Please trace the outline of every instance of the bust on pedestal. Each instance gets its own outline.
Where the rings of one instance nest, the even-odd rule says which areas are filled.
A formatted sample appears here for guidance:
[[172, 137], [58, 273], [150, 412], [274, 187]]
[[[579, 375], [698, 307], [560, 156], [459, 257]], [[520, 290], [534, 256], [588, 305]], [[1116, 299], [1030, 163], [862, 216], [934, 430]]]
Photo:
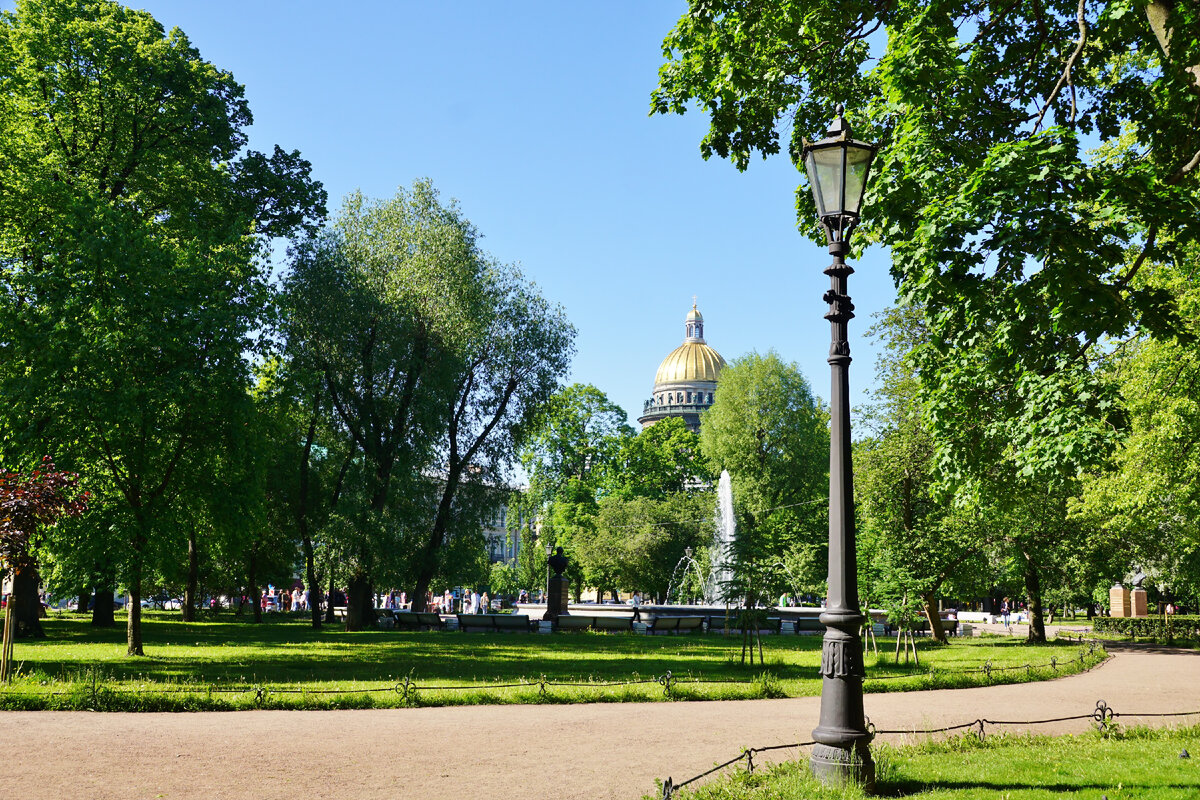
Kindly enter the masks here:
[[547, 610], [543, 618], [544, 620], [557, 621], [559, 616], [568, 615], [567, 604], [569, 585], [563, 574], [569, 563], [562, 547], [557, 547], [555, 554], [548, 559], [548, 564], [554, 574], [548, 579], [547, 596]]

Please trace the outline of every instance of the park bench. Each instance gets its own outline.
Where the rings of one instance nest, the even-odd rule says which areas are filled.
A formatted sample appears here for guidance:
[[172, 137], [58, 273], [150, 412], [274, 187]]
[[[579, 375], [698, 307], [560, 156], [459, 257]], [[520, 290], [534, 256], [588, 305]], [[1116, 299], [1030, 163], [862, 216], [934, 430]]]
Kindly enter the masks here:
[[557, 619], [557, 629], [561, 631], [584, 630], [590, 629], [595, 618], [593, 617], [574, 615], [560, 615]]
[[793, 620], [793, 632], [796, 634], [807, 634], [824, 633], [826, 628], [817, 617], [804, 617]]
[[594, 618], [593, 626], [596, 630], [605, 631], [613, 630], [618, 631], [628, 631], [632, 630], [632, 618], [621, 616], [599, 616]]
[[459, 629], [465, 632], [478, 631], [505, 632], [530, 632], [529, 615], [501, 614], [458, 614], [457, 617]]
[[[708, 617], [708, 632], [720, 632], [741, 633], [745, 630], [735, 617], [727, 620], [723, 617]], [[750, 628], [762, 632], [778, 634], [784, 630], [782, 618], [770, 617], [765, 620], [756, 628]], [[788, 621], [787, 631], [793, 630], [791, 621]]]
[[660, 632], [675, 632], [696, 631], [701, 629], [704, 617], [698, 616], [680, 616], [676, 617], [658, 616], [646, 626], [647, 633], [654, 634]]
[[573, 614], [560, 616], [557, 622], [558, 630], [585, 630], [590, 629], [598, 631], [628, 631], [632, 629], [632, 619], [627, 617], [609, 616], [582, 616]]
[[394, 626], [398, 630], [430, 630], [434, 629], [443, 630], [445, 626], [445, 622], [438, 613], [429, 612], [398, 611], [393, 613]]

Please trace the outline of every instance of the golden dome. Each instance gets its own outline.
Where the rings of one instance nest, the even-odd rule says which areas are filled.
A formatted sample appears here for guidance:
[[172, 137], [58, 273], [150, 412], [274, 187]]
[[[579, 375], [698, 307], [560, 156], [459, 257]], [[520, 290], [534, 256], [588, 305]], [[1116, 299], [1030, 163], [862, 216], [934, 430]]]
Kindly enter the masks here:
[[721, 369], [727, 364], [719, 353], [705, 343], [693, 341], [686, 341], [665, 357], [658, 369], [655, 379], [655, 387], [676, 383], [687, 383], [700, 381], [717, 382]]
[[695, 304], [694, 304], [691, 310], [686, 317], [686, 321], [703, 321], [703, 316], [698, 310]]

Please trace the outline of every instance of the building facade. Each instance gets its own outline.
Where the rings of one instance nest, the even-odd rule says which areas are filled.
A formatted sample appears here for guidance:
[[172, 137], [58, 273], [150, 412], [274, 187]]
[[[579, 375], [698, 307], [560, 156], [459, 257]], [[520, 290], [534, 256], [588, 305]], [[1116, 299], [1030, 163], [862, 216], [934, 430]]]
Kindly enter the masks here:
[[712, 405], [719, 376], [726, 363], [722, 356], [706, 343], [704, 336], [704, 319], [694, 303], [685, 320], [685, 337], [683, 343], [664, 358], [656, 374], [652, 397], [644, 403], [643, 415], [637, 419], [644, 429], [665, 418], [676, 417], [682, 418], [689, 429], [695, 432], [699, 430], [701, 413]]

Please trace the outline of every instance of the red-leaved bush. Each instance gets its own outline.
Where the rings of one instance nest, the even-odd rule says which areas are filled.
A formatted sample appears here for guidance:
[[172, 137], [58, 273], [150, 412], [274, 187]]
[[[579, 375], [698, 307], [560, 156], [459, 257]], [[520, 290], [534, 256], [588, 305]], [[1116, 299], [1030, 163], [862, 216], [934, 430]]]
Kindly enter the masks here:
[[11, 565], [25, 564], [29, 557], [29, 550], [32, 538], [39, 527], [53, 524], [63, 516], [76, 516], [86, 510], [90, 497], [90, 492], [77, 493], [79, 478], [73, 473], [57, 471], [51, 458], [46, 455], [38, 468], [27, 474], [17, 471], [0, 472], [0, 556]]

